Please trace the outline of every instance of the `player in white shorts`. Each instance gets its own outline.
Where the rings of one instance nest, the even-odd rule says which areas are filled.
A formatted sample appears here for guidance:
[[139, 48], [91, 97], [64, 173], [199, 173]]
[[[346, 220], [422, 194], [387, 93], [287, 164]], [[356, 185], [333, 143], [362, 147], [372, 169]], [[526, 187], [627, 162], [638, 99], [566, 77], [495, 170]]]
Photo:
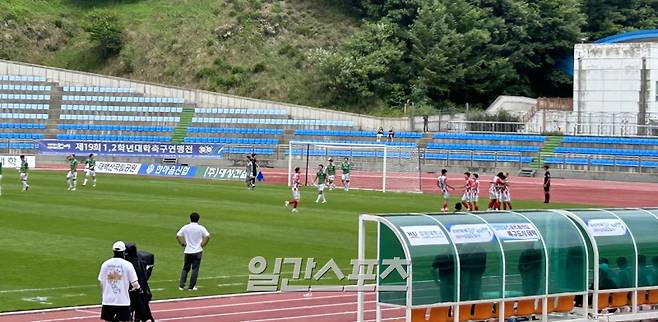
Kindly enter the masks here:
[[66, 178], [68, 183], [68, 190], [71, 191], [76, 191], [77, 179], [77, 170], [78, 162], [74, 155], [70, 155], [66, 158], [69, 163], [70, 170], [67, 174]]
[[479, 200], [480, 188], [479, 175], [478, 173], [474, 173], [473, 172], [472, 177], [471, 198], [472, 210], [477, 211], [479, 211]]
[[89, 177], [93, 178], [92, 179], [92, 186], [96, 188], [96, 177], [95, 168], [96, 162], [94, 154], [89, 154], [88, 158], [85, 162], [85, 178], [83, 183], [82, 186], [86, 186]]
[[349, 157], [345, 157], [343, 162], [341, 163], [342, 177], [342, 181], [344, 188], [345, 191], [349, 191], [350, 185], [350, 174], [352, 169], [352, 165], [349, 160]]
[[461, 200], [462, 204], [466, 210], [472, 210], [472, 206], [471, 202], [472, 198], [472, 191], [473, 181], [471, 177], [471, 173], [467, 171], [467, 172], [464, 173], [465, 184], [464, 182], [464, 192], [463, 192]]
[[292, 199], [285, 202], [285, 206], [289, 208], [291, 204], [292, 206], [292, 212], [297, 212], [297, 207], [298, 207], [301, 195], [300, 192], [300, 169], [301, 168], [297, 167], [294, 169], [294, 173], [292, 177]]
[[22, 191], [24, 192], [29, 190], [30, 189], [30, 185], [28, 183], [28, 176], [29, 166], [24, 154], [20, 156], [21, 164], [20, 169], [19, 169], [21, 185], [22, 185]]
[[504, 183], [501, 194], [501, 200], [503, 205], [503, 209], [508, 210], [512, 210], [511, 198], [510, 189], [510, 182], [509, 173], [505, 173], [504, 176]]
[[334, 180], [335, 180], [336, 167], [333, 163], [332, 157], [328, 159], [328, 164], [326, 167], [326, 173], [328, 178], [328, 182], [329, 190], [333, 190], [335, 188], [335, 184]]
[[324, 193], [325, 185], [327, 180], [327, 176], [324, 170], [324, 166], [321, 164], [319, 164], [318, 173], [317, 171], [314, 181], [315, 185], [316, 184], [318, 191], [318, 196], [315, 203], [319, 203], [322, 199], [322, 203], [326, 203], [326, 201]]
[[449, 194], [448, 189], [455, 190], [455, 188], [449, 185], [447, 181], [448, 180], [446, 174], [447, 174], [447, 170], [442, 168], [441, 173], [441, 177], [440, 175], [437, 179], [437, 186], [443, 197], [443, 201], [442, 210], [443, 212], [447, 212], [449, 210], [448, 205]]
[[490, 182], [491, 184], [489, 191], [489, 197], [488, 210], [500, 210], [500, 197], [502, 186], [504, 182], [502, 178], [503, 173], [501, 172], [494, 176]]

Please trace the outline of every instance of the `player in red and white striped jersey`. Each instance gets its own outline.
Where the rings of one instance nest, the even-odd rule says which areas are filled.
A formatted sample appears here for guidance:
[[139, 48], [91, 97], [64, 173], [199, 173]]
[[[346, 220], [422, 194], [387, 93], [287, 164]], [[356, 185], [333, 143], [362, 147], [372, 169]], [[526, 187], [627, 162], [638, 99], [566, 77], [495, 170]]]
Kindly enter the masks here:
[[442, 210], [443, 212], [447, 212], [449, 210], [448, 205], [449, 194], [448, 189], [455, 190], [455, 188], [448, 184], [447, 172], [446, 168], [441, 170], [441, 174], [442, 175], [437, 178], [437, 186], [439, 189], [443, 197], [443, 203]]
[[494, 176], [490, 182], [491, 184], [489, 191], [489, 199], [488, 210], [500, 210], [500, 198], [504, 182], [502, 178], [505, 175], [500, 171], [496, 176]]
[[510, 189], [510, 176], [508, 172], [506, 172], [503, 179], [504, 181], [501, 194], [501, 200], [503, 204], [503, 209], [506, 210], [512, 210], [511, 198]]
[[480, 187], [479, 174], [477, 173], [473, 173], [472, 176], [471, 198], [471, 200], [472, 210], [477, 211], [479, 211], [479, 201]]
[[292, 199], [285, 202], [285, 206], [289, 208], [292, 204], [292, 212], [297, 212], [297, 208], [299, 203], [300, 197], [300, 185], [301, 181], [300, 174], [300, 169], [301, 168], [297, 167], [294, 169], [294, 173], [292, 176]]
[[462, 201], [462, 204], [466, 210], [472, 210], [471, 200], [472, 198], [472, 187], [474, 183], [471, 177], [471, 173], [467, 171], [467, 172], [464, 173], [465, 184], [464, 182], [464, 190], [461, 201]]

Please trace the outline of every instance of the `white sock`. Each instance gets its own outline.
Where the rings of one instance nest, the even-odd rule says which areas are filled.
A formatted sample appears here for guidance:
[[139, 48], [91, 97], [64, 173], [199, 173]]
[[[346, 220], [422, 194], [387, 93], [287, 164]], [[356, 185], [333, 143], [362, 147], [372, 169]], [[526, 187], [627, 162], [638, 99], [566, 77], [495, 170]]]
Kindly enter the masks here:
[[85, 178], [82, 185], [85, 186], [87, 183], [88, 179], [86, 178]]
[[94, 176], [93, 181], [93, 186], [96, 186], [96, 179]]

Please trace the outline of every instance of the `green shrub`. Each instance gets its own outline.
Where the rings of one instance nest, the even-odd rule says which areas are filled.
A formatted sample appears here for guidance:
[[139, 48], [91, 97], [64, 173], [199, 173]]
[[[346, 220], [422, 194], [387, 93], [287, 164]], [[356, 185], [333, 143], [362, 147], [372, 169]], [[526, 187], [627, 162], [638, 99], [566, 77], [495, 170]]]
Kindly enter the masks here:
[[471, 112], [468, 116], [468, 121], [481, 122], [483, 123], [468, 123], [468, 131], [481, 131], [485, 132], [489, 131], [498, 132], [517, 132], [522, 128], [522, 124], [504, 124], [507, 123], [520, 123], [520, 118], [505, 111], [501, 111], [496, 114], [487, 114], [483, 112]]
[[118, 17], [107, 11], [98, 10], [89, 14], [83, 25], [83, 29], [88, 33], [91, 40], [97, 42], [98, 45], [102, 52], [104, 57], [108, 57], [119, 53], [123, 47], [124, 43], [123, 31], [123, 27], [120, 23]]

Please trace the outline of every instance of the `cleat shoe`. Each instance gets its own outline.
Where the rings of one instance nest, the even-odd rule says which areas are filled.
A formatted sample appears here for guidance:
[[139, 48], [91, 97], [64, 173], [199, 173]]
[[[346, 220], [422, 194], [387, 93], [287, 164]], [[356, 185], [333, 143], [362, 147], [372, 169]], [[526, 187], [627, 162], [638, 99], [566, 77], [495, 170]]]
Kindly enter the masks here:
[[285, 201], [284, 205], [286, 208], [290, 208], [289, 201]]

